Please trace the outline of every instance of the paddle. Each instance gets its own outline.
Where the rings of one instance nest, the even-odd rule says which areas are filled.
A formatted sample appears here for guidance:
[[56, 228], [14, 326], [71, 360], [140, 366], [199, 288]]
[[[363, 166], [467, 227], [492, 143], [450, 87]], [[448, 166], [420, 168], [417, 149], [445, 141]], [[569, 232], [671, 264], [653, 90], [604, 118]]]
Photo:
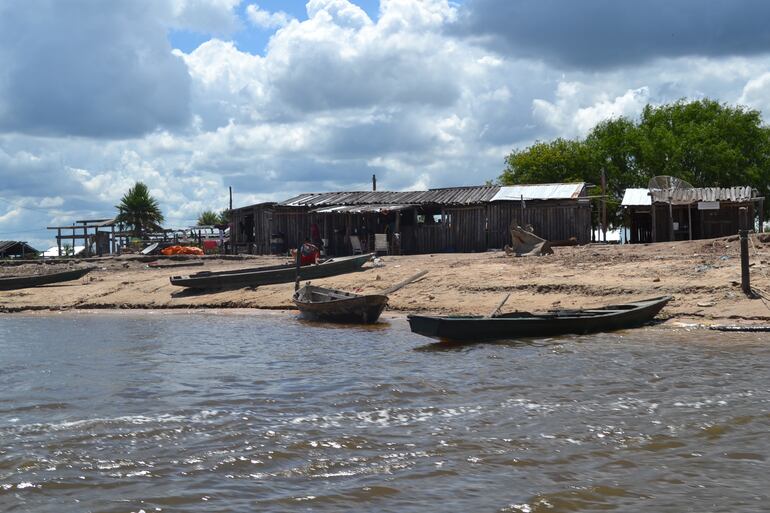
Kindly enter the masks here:
[[407, 285], [412, 282], [422, 277], [428, 273], [428, 271], [424, 270], [391, 287], [378, 293], [382, 295], [387, 295], [396, 291]]
[[499, 303], [491, 313], [486, 317], [491, 318], [492, 318], [496, 317], [503, 305], [506, 303], [510, 296], [509, 292]]

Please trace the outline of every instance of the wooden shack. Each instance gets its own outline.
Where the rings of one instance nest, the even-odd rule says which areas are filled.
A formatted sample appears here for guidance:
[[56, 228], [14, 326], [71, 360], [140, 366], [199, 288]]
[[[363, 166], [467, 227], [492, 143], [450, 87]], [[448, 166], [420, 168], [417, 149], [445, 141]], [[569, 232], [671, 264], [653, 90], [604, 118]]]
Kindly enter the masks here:
[[621, 204], [629, 232], [629, 243], [664, 242], [674, 240], [689, 240], [713, 238], [737, 234], [741, 224], [741, 208], [745, 208], [746, 217], [750, 228], [754, 226], [755, 215], [763, 219], [763, 198], [758, 196], [757, 191], [748, 186], [722, 188], [716, 187], [684, 189], [673, 191], [651, 191], [645, 188], [631, 188], [626, 190]]
[[384, 236], [387, 241], [388, 252], [396, 254], [420, 254], [444, 252], [478, 252], [501, 247], [510, 242], [509, 226], [512, 222], [530, 224], [537, 234], [550, 240], [559, 241], [574, 238], [579, 244], [588, 242], [590, 235], [590, 207], [584, 183], [509, 186], [483, 186], [457, 187], [404, 192], [378, 191], [334, 192], [302, 194], [278, 203], [262, 203], [232, 210], [231, 239], [234, 251], [253, 253], [284, 253], [307, 239], [320, 238], [328, 255], [346, 255], [353, 252], [349, 237], [355, 236], [360, 240], [363, 252], [375, 250], [375, 242]]
[[503, 186], [490, 201], [488, 209], [489, 229], [489, 248], [500, 248], [510, 242], [509, 226], [513, 221], [522, 226], [531, 226], [535, 234], [555, 244], [565, 243], [573, 240], [578, 244], [590, 243], [591, 227], [591, 205], [587, 193], [587, 187], [584, 182], [573, 183], [534, 184]]
[[21, 259], [36, 257], [39, 251], [32, 247], [27, 242], [21, 241], [0, 241], [0, 258], [4, 259], [8, 258]]

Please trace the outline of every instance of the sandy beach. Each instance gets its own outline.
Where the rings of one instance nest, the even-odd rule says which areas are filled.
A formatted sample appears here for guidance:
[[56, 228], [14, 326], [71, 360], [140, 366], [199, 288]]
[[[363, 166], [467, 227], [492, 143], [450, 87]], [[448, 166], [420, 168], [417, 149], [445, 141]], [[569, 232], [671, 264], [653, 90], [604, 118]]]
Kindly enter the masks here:
[[[388, 309], [392, 314], [418, 312], [488, 314], [506, 293], [512, 294], [503, 311], [595, 306], [669, 294], [675, 298], [661, 314], [666, 319], [713, 324], [742, 321], [762, 323], [770, 320], [770, 303], [760, 299], [747, 299], [740, 289], [739, 242], [736, 237], [718, 239], [643, 245], [597, 245], [557, 247], [553, 256], [511, 258], [500, 252], [380, 257], [381, 268], [369, 263], [359, 272], [313, 281], [320, 285], [366, 293], [372, 293], [390, 286], [421, 270], [430, 271], [425, 277], [391, 295]], [[247, 257], [235, 260], [206, 257], [202, 266], [152, 268], [130, 256], [59, 264], [26, 264], [0, 267], [0, 276], [50, 272], [74, 266], [97, 265], [96, 270], [80, 280], [34, 288], [0, 292], [0, 312], [51, 311], [82, 309], [205, 309], [209, 308], [292, 309], [291, 298], [293, 283], [207, 293], [193, 293], [169, 284], [169, 276], [208, 270], [233, 269], [286, 262], [286, 258], [266, 256]], [[752, 285], [761, 290], [770, 290], [770, 245], [753, 238], [750, 242]], [[167, 261], [172, 265], [192, 261]]]

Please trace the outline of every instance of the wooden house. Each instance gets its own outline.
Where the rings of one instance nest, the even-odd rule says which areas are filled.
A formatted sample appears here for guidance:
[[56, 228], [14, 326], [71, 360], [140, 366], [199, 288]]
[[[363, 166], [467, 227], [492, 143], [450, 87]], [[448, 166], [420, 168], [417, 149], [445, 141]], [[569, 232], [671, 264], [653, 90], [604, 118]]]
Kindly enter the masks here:
[[345, 255], [353, 252], [349, 237], [355, 236], [360, 240], [363, 251], [374, 251], [376, 242], [385, 238], [389, 252], [399, 254], [420, 254], [444, 252], [480, 252], [510, 244], [510, 222], [531, 225], [537, 234], [550, 240], [559, 241], [573, 238], [579, 243], [588, 243], [591, 227], [590, 205], [586, 195], [585, 183], [507, 186], [471, 186], [400, 192], [384, 191], [332, 192], [302, 194], [278, 203], [263, 203], [232, 210], [231, 238], [233, 249], [239, 252], [260, 253], [283, 253], [307, 239], [320, 238], [329, 255]]
[[22, 241], [0, 241], [0, 258], [15, 258], [22, 259], [35, 257], [40, 252], [31, 246], [26, 242]]
[[626, 190], [621, 205], [624, 211], [629, 234], [629, 242], [636, 243], [661, 242], [675, 240], [707, 239], [737, 234], [741, 224], [741, 208], [746, 208], [745, 213], [749, 228], [754, 227], [754, 219], [756, 215], [763, 219], [763, 198], [758, 197], [757, 191], [748, 186], [723, 188], [716, 187], [683, 189], [672, 192], [664, 191], [651, 191], [645, 188], [632, 188]]

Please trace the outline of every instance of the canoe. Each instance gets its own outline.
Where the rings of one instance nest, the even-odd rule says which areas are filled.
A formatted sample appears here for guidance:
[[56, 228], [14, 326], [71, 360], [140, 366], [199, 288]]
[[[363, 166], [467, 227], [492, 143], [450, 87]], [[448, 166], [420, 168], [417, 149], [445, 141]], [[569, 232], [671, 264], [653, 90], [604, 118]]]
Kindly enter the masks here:
[[299, 310], [302, 317], [311, 320], [326, 322], [347, 323], [375, 323], [386, 306], [388, 301], [388, 296], [379, 294], [361, 295], [349, 292], [306, 284], [295, 292], [292, 299]]
[[533, 337], [552, 336], [566, 334], [581, 334], [630, 328], [642, 325], [652, 320], [673, 297], [662, 296], [645, 300], [593, 309], [571, 310], [555, 310], [540, 314], [524, 312], [515, 312], [493, 317], [471, 316], [433, 316], [409, 315], [408, 319], [412, 332], [425, 336], [441, 340], [465, 342]]
[[14, 276], [0, 278], [0, 290], [9, 290], [34, 287], [54, 283], [69, 281], [78, 279], [95, 269], [95, 267], [87, 267], [52, 273], [38, 275]]
[[[183, 276], [173, 276], [169, 279], [172, 285], [196, 289], [207, 290], [229, 289], [292, 282], [296, 279], [296, 264], [281, 265], [225, 271], [205, 271]], [[368, 254], [330, 259], [318, 264], [313, 264], [300, 267], [300, 280], [307, 280], [328, 277], [355, 271], [359, 269], [374, 256], [373, 252]]]

